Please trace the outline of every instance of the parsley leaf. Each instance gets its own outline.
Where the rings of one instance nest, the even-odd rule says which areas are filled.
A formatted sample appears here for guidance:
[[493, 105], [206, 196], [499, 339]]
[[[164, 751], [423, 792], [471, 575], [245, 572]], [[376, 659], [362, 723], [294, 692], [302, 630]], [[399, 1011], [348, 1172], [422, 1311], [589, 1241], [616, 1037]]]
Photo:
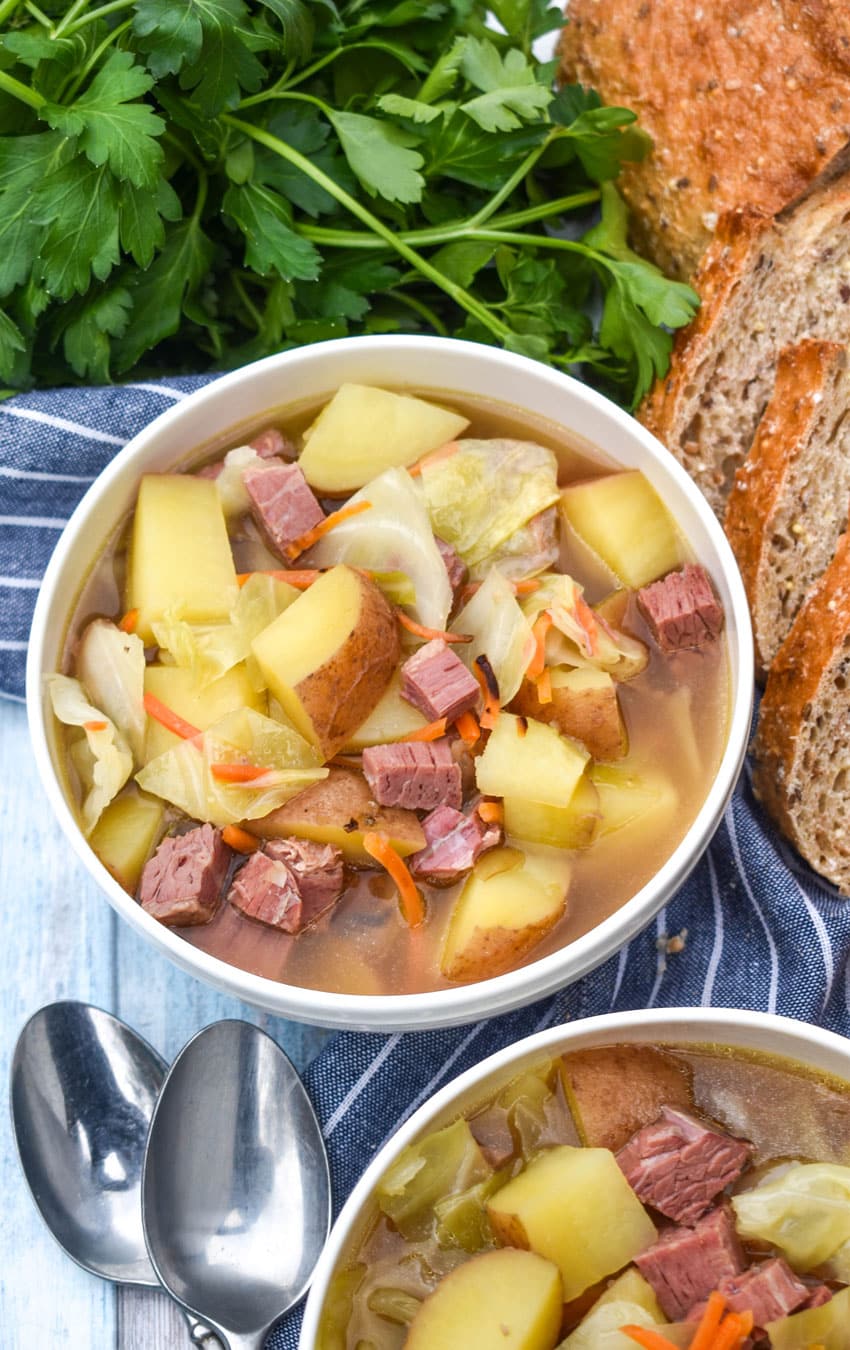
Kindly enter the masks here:
[[184, 305], [199, 289], [213, 260], [214, 252], [213, 244], [204, 233], [196, 219], [193, 218], [169, 230], [164, 248], [145, 271], [140, 271], [127, 278], [126, 284], [132, 300], [132, 322], [114, 344], [115, 367], [120, 374], [128, 371], [147, 350], [178, 331]]
[[518, 129], [523, 121], [533, 121], [546, 109], [553, 99], [553, 91], [537, 81], [534, 71], [520, 50], [510, 49], [502, 56], [492, 42], [469, 37], [464, 47], [461, 63], [463, 74], [477, 88], [486, 92], [461, 104], [461, 109], [486, 132], [503, 132]]
[[9, 315], [0, 308], [0, 377], [10, 382], [14, 379], [17, 357], [25, 351], [27, 345], [24, 336]]
[[32, 217], [35, 222], [48, 227], [40, 256], [33, 272], [51, 295], [65, 299], [88, 288], [93, 274], [100, 281], [104, 281], [119, 260], [118, 212], [119, 208], [118, 185], [106, 167], [93, 165], [78, 156], [49, 176], [35, 192], [32, 205]]
[[417, 143], [415, 138], [395, 124], [356, 113], [334, 111], [329, 114], [350, 168], [371, 195], [380, 195], [388, 200], [406, 203], [419, 202], [425, 181], [419, 171], [423, 163], [423, 156], [409, 147]]
[[222, 203], [222, 211], [236, 223], [245, 238], [245, 265], [264, 276], [275, 270], [284, 280], [302, 279], [311, 281], [319, 275], [321, 260], [314, 246], [291, 229], [291, 213], [286, 202], [270, 188], [252, 183], [245, 183], [229, 187]]
[[165, 238], [165, 221], [174, 221], [179, 219], [182, 213], [181, 202], [167, 180], [161, 179], [153, 192], [138, 188], [129, 183], [122, 184], [120, 196], [120, 240], [122, 249], [142, 268], [148, 267], [156, 252], [163, 246]]
[[126, 287], [117, 286], [99, 293], [82, 306], [78, 306], [75, 312], [64, 315], [63, 349], [65, 356], [75, 373], [101, 383], [108, 383], [110, 378], [111, 337], [121, 337], [127, 329], [132, 301]]
[[192, 91], [200, 113], [206, 117], [213, 117], [223, 109], [236, 106], [242, 90], [252, 92], [259, 88], [263, 77], [263, 67], [251, 49], [252, 33], [247, 24], [248, 10], [241, 0], [139, 0], [133, 26], [154, 77], [179, 73], [180, 89]]

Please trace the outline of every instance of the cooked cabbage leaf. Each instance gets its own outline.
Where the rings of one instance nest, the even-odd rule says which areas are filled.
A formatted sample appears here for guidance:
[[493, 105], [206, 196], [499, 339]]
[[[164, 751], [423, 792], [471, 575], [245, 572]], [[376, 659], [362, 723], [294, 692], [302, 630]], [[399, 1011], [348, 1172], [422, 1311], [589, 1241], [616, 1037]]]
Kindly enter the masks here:
[[415, 598], [410, 605], [413, 617], [427, 627], [444, 630], [454, 600], [445, 565], [436, 544], [423, 499], [408, 471], [393, 467], [372, 480], [350, 498], [350, 504], [368, 500], [371, 508], [342, 521], [311, 550], [311, 556], [317, 567], [343, 563], [381, 573], [403, 572], [412, 585]]
[[137, 635], [124, 632], [108, 619], [98, 618], [89, 623], [82, 636], [76, 658], [76, 672], [89, 698], [116, 726], [131, 748], [136, 764], [142, 761], [146, 724], [146, 715], [143, 702], [145, 665], [144, 643]]
[[127, 743], [111, 719], [88, 701], [85, 690], [77, 679], [61, 675], [54, 675], [47, 678], [47, 685], [56, 717], [65, 725], [81, 727], [85, 733], [90, 760], [78, 752], [75, 756], [75, 765], [87, 790], [82, 807], [83, 824], [86, 835], [90, 835], [104, 809], [126, 783], [133, 769], [133, 757]]
[[766, 1328], [769, 1334], [771, 1350], [799, 1350], [803, 1347], [820, 1347], [824, 1350], [846, 1350], [850, 1342], [850, 1289], [843, 1289], [836, 1293], [829, 1302], [819, 1307], [796, 1313], [769, 1323]]
[[548, 611], [554, 623], [547, 640], [547, 656], [549, 663], [579, 667], [588, 666], [607, 671], [618, 680], [631, 679], [646, 667], [649, 655], [645, 644], [617, 630], [588, 606], [583, 597], [583, 587], [567, 574], [551, 573], [539, 578], [540, 586], [522, 602], [522, 610], [531, 625], [543, 611]]
[[493, 564], [497, 564], [504, 575], [513, 580], [518, 580], [536, 576], [557, 562], [560, 551], [558, 532], [558, 515], [555, 507], [551, 507], [534, 517], [518, 530], [514, 532], [504, 544], [480, 563], [471, 568], [470, 574], [473, 579], [480, 579]]
[[[553, 452], [532, 442], [494, 438], [482, 440], [459, 440], [457, 453], [422, 464], [421, 479], [428, 510], [435, 534], [454, 547], [470, 568], [495, 561], [498, 554], [531, 519], [558, 501], [557, 461]], [[527, 539], [522, 539], [519, 546], [521, 554], [527, 547]]]
[[503, 704], [509, 702], [519, 690], [524, 674], [536, 647], [531, 626], [516, 599], [512, 585], [497, 568], [493, 568], [472, 598], [452, 622], [452, 631], [472, 636], [472, 642], [453, 648], [471, 670], [476, 657], [485, 654], [498, 680], [500, 700]]
[[634, 1350], [635, 1341], [621, 1332], [620, 1327], [631, 1325], [646, 1328], [658, 1328], [658, 1322], [643, 1306], [627, 1300], [617, 1299], [595, 1306], [574, 1331], [560, 1343], [558, 1350]]
[[763, 1240], [779, 1248], [796, 1271], [803, 1273], [829, 1260], [850, 1238], [850, 1169], [834, 1163], [794, 1164], [777, 1176], [733, 1197], [732, 1204], [736, 1214], [736, 1226], [740, 1237]]
[[[185, 811], [190, 817], [221, 826], [264, 816], [327, 774], [315, 750], [292, 728], [245, 707], [227, 715], [199, 738], [185, 740], [149, 762], [135, 777], [139, 786]], [[212, 774], [212, 764], [240, 764], [268, 770], [260, 777], [246, 783], [223, 782]]]

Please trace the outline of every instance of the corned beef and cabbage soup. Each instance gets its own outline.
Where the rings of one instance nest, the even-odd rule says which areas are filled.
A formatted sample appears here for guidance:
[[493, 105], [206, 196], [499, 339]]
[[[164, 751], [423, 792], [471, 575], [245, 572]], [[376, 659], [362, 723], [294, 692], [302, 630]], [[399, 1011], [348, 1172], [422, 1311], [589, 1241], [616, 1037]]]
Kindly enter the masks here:
[[48, 679], [54, 712], [65, 728], [68, 772], [84, 832], [103, 863], [149, 914], [212, 954], [255, 974], [304, 986], [362, 994], [412, 993], [494, 976], [568, 943], [614, 912], [652, 876], [681, 839], [703, 802], [722, 754], [727, 729], [728, 671], [722, 612], [711, 581], [641, 472], [619, 470], [573, 447], [564, 432], [509, 409], [451, 399], [451, 406], [391, 390], [345, 383], [323, 406], [293, 411], [224, 453], [224, 445], [199, 451], [192, 471], [143, 476], [132, 517], [85, 587], [70, 628], [63, 674]]
[[716, 1046], [613, 1045], [571, 1052], [528, 1069], [458, 1118], [404, 1148], [385, 1172], [328, 1287], [317, 1350], [628, 1350], [745, 1350], [848, 1350], [850, 1336], [850, 1087], [785, 1060]]

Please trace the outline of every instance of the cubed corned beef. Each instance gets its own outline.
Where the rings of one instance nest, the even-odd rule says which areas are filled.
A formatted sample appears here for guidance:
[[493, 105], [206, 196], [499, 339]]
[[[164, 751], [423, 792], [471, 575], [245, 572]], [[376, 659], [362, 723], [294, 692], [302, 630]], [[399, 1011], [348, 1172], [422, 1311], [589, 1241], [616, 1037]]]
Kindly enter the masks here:
[[617, 1160], [630, 1185], [644, 1204], [650, 1205], [677, 1223], [693, 1224], [705, 1211], [718, 1194], [741, 1174], [752, 1153], [752, 1144], [704, 1124], [686, 1113], [665, 1106], [657, 1120], [637, 1131], [617, 1154]]
[[409, 857], [408, 864], [414, 876], [437, 885], [451, 884], [470, 870], [482, 852], [500, 843], [502, 830], [496, 825], [485, 825], [476, 814], [468, 815], [448, 806], [439, 806], [423, 820], [422, 825], [427, 841], [427, 846]]
[[285, 862], [270, 857], [263, 851], [252, 854], [236, 875], [228, 894], [228, 902], [246, 916], [289, 933], [297, 933], [301, 927], [302, 902], [296, 878]]
[[252, 516], [270, 549], [286, 562], [286, 548], [324, 519], [324, 513], [298, 465], [287, 463], [270, 467], [266, 465], [246, 470], [243, 476], [243, 482], [251, 503]]
[[267, 427], [258, 433], [248, 444], [263, 458], [279, 457], [289, 460], [294, 459], [296, 454], [295, 446], [289, 437], [275, 427]]
[[662, 1230], [656, 1243], [635, 1258], [635, 1264], [652, 1287], [666, 1316], [674, 1321], [682, 1319], [695, 1303], [706, 1298], [723, 1278], [740, 1274], [747, 1267], [744, 1253], [734, 1225], [734, 1217], [728, 1205], [721, 1205], [707, 1212], [693, 1227], [679, 1225]]
[[[755, 1327], [763, 1328], [770, 1322], [786, 1316], [802, 1308], [812, 1290], [797, 1277], [783, 1258], [772, 1258], [751, 1267], [739, 1275], [727, 1277], [720, 1281], [716, 1288], [724, 1296], [728, 1309], [735, 1313], [751, 1312]], [[689, 1311], [686, 1321], [698, 1322], [705, 1305], [698, 1303]]]
[[363, 772], [375, 799], [379, 804], [418, 810], [430, 810], [443, 804], [459, 809], [462, 801], [461, 771], [452, 754], [447, 738], [442, 737], [432, 742], [402, 742], [365, 748], [362, 757]]
[[695, 564], [687, 564], [682, 570], [673, 572], [638, 591], [637, 603], [660, 649], [666, 652], [699, 648], [716, 640], [722, 630], [724, 614], [705, 569]]
[[270, 858], [285, 863], [296, 880], [302, 903], [301, 928], [307, 927], [338, 900], [344, 888], [344, 871], [341, 851], [332, 845], [294, 838], [270, 840], [263, 850]]
[[807, 1297], [804, 1303], [800, 1305], [800, 1310], [808, 1310], [822, 1306], [832, 1300], [833, 1292], [829, 1287], [824, 1284], [819, 1284], [814, 1286], [808, 1286], [808, 1292]]
[[401, 695], [431, 721], [444, 717], [451, 721], [465, 711], [475, 706], [480, 697], [479, 683], [459, 658], [442, 639], [434, 639], [421, 647], [408, 658], [401, 667], [402, 684]]
[[139, 899], [143, 909], [164, 924], [171, 926], [192, 926], [206, 923], [216, 912], [232, 855], [231, 851], [223, 841], [221, 831], [206, 823], [179, 835], [166, 837], [145, 865], [140, 882]]
[[453, 594], [456, 596], [459, 590], [466, 580], [468, 575], [467, 567], [454, 547], [435, 535], [435, 542], [442, 558]]

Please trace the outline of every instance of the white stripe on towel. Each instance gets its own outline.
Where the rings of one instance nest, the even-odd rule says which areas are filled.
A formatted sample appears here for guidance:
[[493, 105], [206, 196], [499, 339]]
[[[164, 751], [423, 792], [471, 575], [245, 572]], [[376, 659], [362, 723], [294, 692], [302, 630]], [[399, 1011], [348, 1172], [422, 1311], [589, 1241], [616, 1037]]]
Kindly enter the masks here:
[[67, 523], [67, 519], [51, 517], [1, 515], [0, 520], [0, 525], [40, 528], [63, 529]]
[[94, 480], [94, 475], [84, 476], [49, 472], [47, 471], [23, 470], [5, 466], [0, 466], [0, 476], [25, 480], [64, 482], [82, 484], [91, 484]]
[[0, 639], [0, 651], [25, 651], [28, 644], [26, 640]]
[[361, 1076], [338, 1105], [330, 1117], [324, 1130], [325, 1138], [329, 1138], [340, 1121], [397, 1044], [400, 1038], [400, 1033], [393, 1033]]
[[0, 586], [22, 589], [38, 589], [41, 584], [41, 578], [31, 578], [8, 576], [0, 576]]
[[445, 1078], [454, 1063], [471, 1042], [485, 1027], [487, 1023], [479, 1023], [465, 1036], [445, 1062], [441, 1066], [439, 1070], [413, 1100], [394, 1124], [379, 1146], [380, 1149], [404, 1121], [408, 1119], [420, 1104], [429, 1097], [439, 1082]]
[[108, 444], [119, 446], [125, 444], [123, 439], [69, 420], [44, 413], [38, 410], [8, 407], [0, 406], [0, 414], [37, 422], [89, 439]]
[[151, 383], [133, 382], [124, 387], [133, 388], [170, 398], [176, 400], [181, 400], [187, 397], [187, 393], [174, 388]]
[[705, 854], [708, 866], [715, 921], [715, 937], [705, 979], [701, 1001], [703, 1006], [711, 1006], [716, 975], [722, 955], [724, 940], [724, 923], [723, 912], [714, 862], [709, 848]]

